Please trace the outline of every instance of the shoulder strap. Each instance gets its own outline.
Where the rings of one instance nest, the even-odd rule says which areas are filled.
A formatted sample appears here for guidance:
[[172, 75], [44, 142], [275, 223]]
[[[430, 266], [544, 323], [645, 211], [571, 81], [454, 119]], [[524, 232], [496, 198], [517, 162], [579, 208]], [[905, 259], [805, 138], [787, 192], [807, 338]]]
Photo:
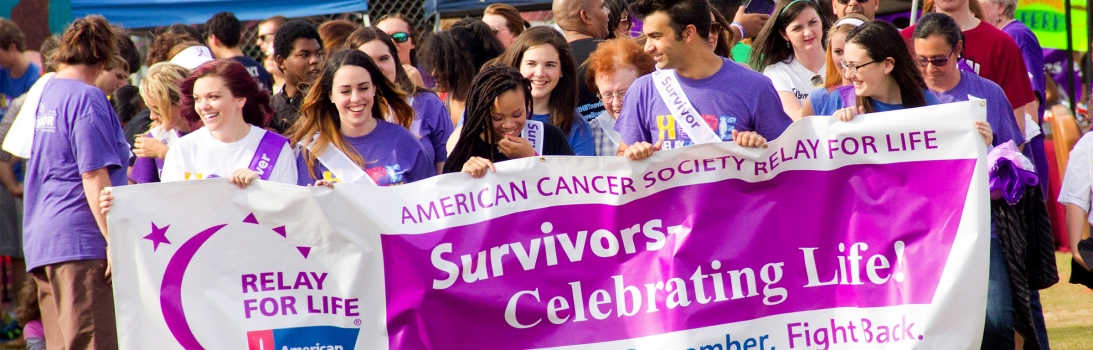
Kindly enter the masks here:
[[719, 136], [700, 115], [695, 109], [679, 84], [675, 70], [660, 70], [653, 73], [654, 84], [662, 100], [672, 113], [677, 125], [681, 126], [684, 133], [688, 135], [694, 144], [718, 142], [722, 141]]
[[[344, 183], [363, 183], [377, 185], [377, 183], [362, 169], [350, 159], [347, 155], [334, 145], [330, 144], [323, 152], [316, 154], [316, 159], [333, 174], [337, 181]], [[317, 133], [306, 147], [308, 151], [314, 153], [313, 148], [318, 135]], [[305, 147], [302, 141], [299, 147]]]
[[29, 91], [26, 99], [3, 142], [2, 149], [20, 158], [26, 159], [30, 158], [37, 115], [45, 86], [55, 73], [48, 73], [36, 81]]
[[527, 119], [524, 128], [521, 133], [521, 137], [527, 139], [532, 145], [537, 155], [543, 155], [543, 145], [545, 142], [545, 125], [541, 122]]
[[288, 143], [288, 139], [271, 131], [265, 131], [265, 134], [262, 138], [248, 168], [254, 171], [259, 175], [261, 180], [269, 180], [270, 177], [284, 146]]

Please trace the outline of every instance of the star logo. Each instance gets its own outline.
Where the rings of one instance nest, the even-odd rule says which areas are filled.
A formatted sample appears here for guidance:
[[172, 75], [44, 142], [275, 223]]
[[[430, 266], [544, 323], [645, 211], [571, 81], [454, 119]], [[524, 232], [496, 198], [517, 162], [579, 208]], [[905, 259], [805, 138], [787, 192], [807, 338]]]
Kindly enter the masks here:
[[152, 241], [153, 245], [153, 251], [158, 250], [158, 246], [162, 243], [167, 244], [171, 244], [171, 242], [167, 239], [165, 235], [170, 225], [165, 226], [161, 228], [159, 227], [153, 222], [152, 225], [152, 232], [148, 235], [142, 238]]

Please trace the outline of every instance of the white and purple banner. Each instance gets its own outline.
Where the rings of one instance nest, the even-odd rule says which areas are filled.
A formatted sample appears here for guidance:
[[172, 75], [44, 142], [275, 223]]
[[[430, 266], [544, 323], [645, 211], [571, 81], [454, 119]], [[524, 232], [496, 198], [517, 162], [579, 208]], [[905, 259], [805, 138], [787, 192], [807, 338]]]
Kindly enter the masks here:
[[222, 179], [114, 188], [115, 204], [108, 218], [121, 349], [264, 349], [291, 350], [411, 349], [684, 349], [709, 350], [978, 348], [984, 320], [989, 250], [989, 202], [985, 146], [972, 121], [986, 119], [982, 102], [965, 102], [862, 116], [846, 124], [829, 117], [805, 118], [762, 149], [741, 148], [732, 143], [714, 143], [661, 152], [638, 163], [619, 157], [540, 157], [504, 162], [481, 180], [455, 173], [397, 187], [337, 184], [334, 189], [301, 187], [262, 182], [241, 191]]

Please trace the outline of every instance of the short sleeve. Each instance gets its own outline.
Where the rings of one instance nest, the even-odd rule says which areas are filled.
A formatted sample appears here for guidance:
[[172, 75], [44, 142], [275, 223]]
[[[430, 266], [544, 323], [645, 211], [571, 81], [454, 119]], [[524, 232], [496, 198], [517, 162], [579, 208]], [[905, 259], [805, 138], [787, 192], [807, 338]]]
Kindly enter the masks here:
[[139, 184], [160, 182], [157, 165], [154, 158], [145, 158], [137, 157], [133, 165], [133, 169], [129, 175], [129, 180]]
[[186, 146], [184, 142], [180, 142], [173, 147], [170, 147], [165, 157], [163, 168], [160, 175], [161, 182], [171, 182], [184, 180], [184, 168], [183, 151]]
[[1070, 154], [1068, 165], [1060, 189], [1060, 194], [1058, 198], [1058, 202], [1063, 203], [1069, 203], [1081, 207], [1084, 211], [1089, 212], [1091, 191], [1093, 191], [1091, 184], [1092, 175], [1090, 171], [1091, 162], [1093, 162], [1093, 158], [1091, 158], [1090, 148], [1093, 147], [1093, 136], [1087, 133], [1077, 144]]
[[270, 177], [269, 181], [277, 182], [287, 184], [297, 184], [298, 180], [296, 157], [288, 142], [282, 148], [277, 162]]
[[789, 79], [787, 73], [788, 65], [781, 63], [777, 63], [766, 67], [762, 74], [770, 79], [775, 91], [793, 92], [793, 87]]
[[113, 109], [109, 107], [104, 95], [97, 95], [91, 94], [85, 98], [86, 106], [81, 106], [70, 130], [71, 145], [78, 169], [81, 174], [109, 167], [119, 167], [123, 165], [128, 165], [128, 159], [120, 160], [117, 151], [117, 138], [121, 133], [120, 126], [117, 122], [117, 117]]
[[[1008, 100], [1004, 98], [1004, 93], [996, 88], [998, 97], [993, 100], [988, 102], [993, 105], [995, 118], [988, 118], [994, 135], [992, 144], [996, 146], [1012, 140], [1018, 146], [1024, 144], [1026, 140], [1018, 125], [1013, 113], [1013, 109]], [[987, 88], [994, 88], [994, 86], [990, 86]]]
[[778, 138], [792, 122], [784, 110], [779, 97], [774, 89], [772, 85], [767, 85], [759, 95], [758, 93], [757, 102], [751, 112], [751, 119], [747, 120], [743, 123], [737, 123], [735, 129], [739, 131], [755, 131], [769, 141]]
[[570, 145], [575, 155], [580, 156], [596, 156], [595, 147], [595, 140], [591, 131], [591, 127], [581, 114], [577, 113], [570, 133], [569, 140]]

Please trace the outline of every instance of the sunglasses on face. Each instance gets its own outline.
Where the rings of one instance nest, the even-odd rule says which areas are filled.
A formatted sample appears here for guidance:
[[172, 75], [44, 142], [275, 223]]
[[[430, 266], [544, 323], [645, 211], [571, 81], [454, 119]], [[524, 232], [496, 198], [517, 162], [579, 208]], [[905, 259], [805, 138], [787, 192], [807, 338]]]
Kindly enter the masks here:
[[[839, 4], [844, 5], [845, 5], [849, 4], [851, 0], [836, 0]], [[867, 3], [870, 1], [868, 0], [858, 0], [857, 2], [860, 4]]]
[[408, 41], [410, 37], [408, 33], [406, 32], [397, 32], [392, 34], [391, 35], [392, 39], [397, 43], [404, 43]]
[[923, 57], [924, 58], [919, 58], [915, 60], [919, 65], [920, 67], [925, 68], [930, 64], [932, 64], [936, 67], [941, 67], [946, 66], [950, 58], [955, 52], [955, 48], [952, 52], [944, 57], [931, 59]]

